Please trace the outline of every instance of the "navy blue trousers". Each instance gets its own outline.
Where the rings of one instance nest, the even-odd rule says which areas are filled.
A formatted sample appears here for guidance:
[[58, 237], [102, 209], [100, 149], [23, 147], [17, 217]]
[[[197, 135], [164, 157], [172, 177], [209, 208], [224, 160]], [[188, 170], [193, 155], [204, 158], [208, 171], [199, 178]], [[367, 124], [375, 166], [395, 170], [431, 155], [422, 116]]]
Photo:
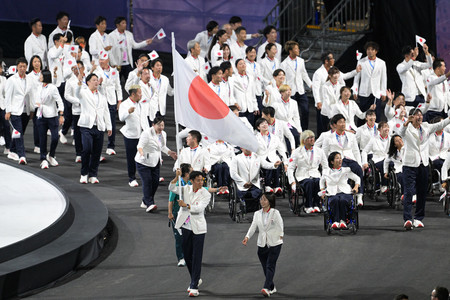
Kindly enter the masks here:
[[[362, 96], [358, 96], [358, 101], [359, 99], [358, 105], [360, 109], [362, 112], [366, 112], [375, 101], [376, 107], [376, 122], [380, 122], [381, 121], [381, 117], [383, 113], [381, 102], [381, 98], [375, 98], [375, 96], [371, 94], [367, 97]], [[362, 126], [365, 122], [365, 120], [358, 119], [357, 126]]]
[[81, 156], [83, 148], [82, 143], [81, 130], [79, 126], [78, 127], [78, 123], [80, 116], [81, 115], [72, 115], [72, 126], [74, 130], [74, 136], [75, 146], [76, 156]]
[[190, 286], [191, 289], [198, 289], [198, 282], [200, 278], [201, 274], [201, 268], [205, 235], [207, 234], [194, 234], [193, 231], [182, 228], [182, 235], [183, 241], [182, 245], [184, 258], [189, 272], [191, 277], [191, 281]]
[[229, 176], [230, 178], [229, 166], [224, 162], [220, 163], [218, 163], [214, 164], [211, 168], [211, 172], [213, 173], [216, 178], [218, 182], [218, 187], [227, 186], [229, 185]]
[[39, 133], [40, 153], [40, 160], [42, 161], [46, 159], [47, 151], [47, 131], [50, 130], [51, 134], [50, 153], [48, 154], [52, 157], [55, 157], [55, 154], [58, 143], [58, 130], [59, 124], [58, 117], [48, 118], [43, 117], [36, 120], [37, 125]]
[[91, 177], [97, 177], [98, 169], [99, 165], [99, 161], [101, 154], [103, 143], [104, 137], [104, 133], [98, 130], [97, 126], [94, 126], [91, 128], [80, 127], [81, 132], [82, 142], [83, 147], [82, 154], [82, 158], [81, 175]]
[[136, 162], [136, 167], [140, 177], [142, 181], [143, 195], [142, 201], [148, 206], [155, 204], [154, 197], [159, 184], [160, 168], [160, 164], [154, 167], [149, 167], [142, 164]]
[[421, 164], [417, 167], [411, 167], [403, 166], [404, 197], [403, 202], [403, 215], [404, 221], [411, 220], [413, 219], [412, 214], [412, 195], [417, 194], [416, 210], [415, 211], [414, 219], [423, 220], [425, 213], [425, 209], [426, 197], [428, 186], [428, 166], [423, 166], [425, 165]]
[[14, 128], [15, 129], [20, 132], [20, 138], [16, 138], [12, 139], [10, 151], [13, 152], [17, 153], [19, 157], [25, 157], [24, 137], [25, 131], [29, 121], [30, 117], [25, 113], [21, 114], [23, 115], [18, 116], [12, 115], [11, 113], [10, 118], [11, 123]]
[[359, 194], [362, 194], [364, 190], [364, 182], [363, 175], [364, 175], [361, 167], [356, 161], [346, 158], [344, 158], [343, 161], [342, 166], [347, 167], [349, 167], [353, 173], [355, 173], [359, 178], [360, 176], [360, 185], [358, 191]]
[[307, 208], [312, 207], [319, 206], [320, 200], [318, 194], [320, 190], [320, 188], [319, 184], [320, 178], [308, 178], [299, 182], [304, 191], [305, 196], [306, 200], [305, 207]]
[[257, 252], [265, 277], [264, 288], [271, 290], [273, 290], [275, 286], [273, 280], [275, 273], [276, 267], [276, 263], [281, 251], [281, 244], [273, 247], [264, 246], [266, 247], [259, 247]]
[[132, 139], [126, 138], [124, 135], [124, 143], [126, 152], [127, 166], [129, 181], [130, 182], [136, 179], [136, 169], [135, 156], [137, 152], [137, 147], [139, 140], [140, 139]]
[[292, 98], [297, 101], [298, 108], [300, 116], [300, 119], [302, 130], [306, 130], [308, 129], [309, 119], [309, 100], [305, 93], [301, 95], [297, 92]]
[[346, 220], [347, 212], [347, 210], [351, 202], [353, 196], [350, 194], [338, 193], [337, 195], [331, 196], [328, 199], [332, 221], [334, 222], [338, 222], [341, 220]]
[[10, 128], [9, 121], [6, 121], [5, 118], [6, 111], [1, 109], [0, 110], [0, 126], [3, 125], [3, 134], [5, 141], [5, 147], [6, 149], [10, 149], [11, 147], [11, 133]]
[[111, 136], [108, 137], [108, 141], [107, 148], [110, 149], [115, 149], [115, 144], [116, 126], [116, 119], [117, 109], [117, 105], [112, 105], [108, 104], [110, 115], [112, 127], [112, 132]]

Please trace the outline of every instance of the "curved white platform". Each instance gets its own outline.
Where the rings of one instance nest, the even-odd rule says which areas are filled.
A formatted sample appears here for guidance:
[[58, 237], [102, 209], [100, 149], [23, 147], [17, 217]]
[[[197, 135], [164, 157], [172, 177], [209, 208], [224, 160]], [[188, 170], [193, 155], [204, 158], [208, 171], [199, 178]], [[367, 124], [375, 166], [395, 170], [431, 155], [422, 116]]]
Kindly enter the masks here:
[[13, 167], [4, 164], [0, 164], [0, 248], [13, 244], [31, 236], [43, 230], [58, 220], [65, 211], [67, 203], [63, 194], [54, 186], [45, 180], [26, 171]]

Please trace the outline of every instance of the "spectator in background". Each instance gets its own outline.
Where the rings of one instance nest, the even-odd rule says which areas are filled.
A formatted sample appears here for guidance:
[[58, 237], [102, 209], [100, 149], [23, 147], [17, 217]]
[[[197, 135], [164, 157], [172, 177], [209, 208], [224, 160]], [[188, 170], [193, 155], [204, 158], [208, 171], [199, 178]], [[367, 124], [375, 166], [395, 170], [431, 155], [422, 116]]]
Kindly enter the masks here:
[[[112, 47], [108, 35], [105, 31], [106, 31], [107, 25], [106, 18], [102, 16], [98, 16], [95, 21], [95, 23], [97, 30], [93, 33], [91, 35], [89, 39], [89, 50], [96, 64], [98, 64], [100, 52], [103, 51], [110, 51]], [[110, 54], [110, 52], [107, 53]]]
[[[230, 38], [231, 39], [236, 41], [237, 40], [237, 36], [235, 31], [237, 28], [242, 26], [242, 19], [238, 16], [232, 16], [229, 21], [230, 27], [231, 25], [232, 34]], [[260, 35], [259, 33], [255, 33], [253, 34], [246, 34], [246, 39], [251, 39], [259, 37]]]
[[25, 57], [31, 65], [31, 59], [33, 55], [38, 55], [42, 61], [43, 68], [47, 68], [47, 42], [46, 38], [42, 33], [42, 27], [43, 29], [42, 23], [39, 18], [35, 18], [30, 21], [29, 25], [32, 31], [30, 35], [26, 40], [24, 46]]
[[58, 33], [63, 35], [64, 37], [66, 34], [66, 32], [70, 32], [73, 37], [73, 32], [69, 29], [68, 24], [69, 26], [69, 19], [70, 17], [68, 13], [63, 11], [59, 11], [56, 17], [57, 25], [57, 26], [52, 32], [49, 36], [48, 41], [48, 50], [55, 46], [54, 43], [53, 36]]
[[266, 41], [258, 47], [257, 58], [260, 62], [262, 56], [265, 52], [265, 48], [267, 44], [271, 43], [276, 45], [277, 51], [276, 57], [281, 63], [281, 59], [282, 47], [279, 43], [276, 42], [277, 36], [277, 31], [275, 27], [271, 25], [265, 27], [263, 31], [263, 35], [266, 37]]
[[201, 50], [200, 54], [199, 54], [202, 58], [206, 58], [209, 49], [214, 36], [218, 32], [219, 28], [219, 24], [216, 21], [212, 20], [207, 23], [205, 31], [199, 32], [196, 36], [194, 40], [199, 43]]

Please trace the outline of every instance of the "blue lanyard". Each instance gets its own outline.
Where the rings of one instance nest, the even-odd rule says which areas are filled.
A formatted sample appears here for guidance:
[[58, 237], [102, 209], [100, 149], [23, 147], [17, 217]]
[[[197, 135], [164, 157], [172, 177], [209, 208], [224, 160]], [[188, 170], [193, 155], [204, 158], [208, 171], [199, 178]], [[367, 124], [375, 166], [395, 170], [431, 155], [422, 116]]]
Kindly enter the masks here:
[[370, 59], [369, 58], [369, 63], [372, 69], [374, 69], [374, 65], [372, 63]]
[[109, 79], [109, 75], [104, 71], [104, 75]]
[[[313, 159], [313, 154], [314, 156], [313, 151], [313, 147], [311, 150], [310, 160], [312, 163]], [[305, 149], [306, 153], [308, 150], [307, 150], [305, 145]]]
[[[340, 135], [336, 132], [336, 138], [338, 142], [339, 146], [340, 145], [343, 149], [344, 147], [342, 143], [340, 137], [339, 139]], [[346, 138], [345, 132], [342, 136]]]

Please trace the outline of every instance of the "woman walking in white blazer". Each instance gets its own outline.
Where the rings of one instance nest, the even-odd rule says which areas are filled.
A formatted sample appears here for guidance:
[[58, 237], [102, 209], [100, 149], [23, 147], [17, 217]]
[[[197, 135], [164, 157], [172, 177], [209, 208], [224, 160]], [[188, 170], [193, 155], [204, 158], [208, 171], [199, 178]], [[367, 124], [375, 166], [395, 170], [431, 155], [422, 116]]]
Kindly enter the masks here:
[[255, 232], [256, 228], [258, 228], [258, 238], [257, 242], [258, 248], [258, 256], [264, 271], [265, 277], [265, 281], [264, 286], [261, 292], [265, 297], [268, 297], [277, 291], [273, 282], [276, 267], [276, 263], [280, 253], [283, 242], [284, 230], [283, 221], [279, 211], [275, 209], [275, 202], [276, 198], [274, 194], [270, 193], [271, 194], [265, 194], [261, 197], [260, 202], [262, 208], [254, 213], [253, 221], [242, 243], [245, 245]]

